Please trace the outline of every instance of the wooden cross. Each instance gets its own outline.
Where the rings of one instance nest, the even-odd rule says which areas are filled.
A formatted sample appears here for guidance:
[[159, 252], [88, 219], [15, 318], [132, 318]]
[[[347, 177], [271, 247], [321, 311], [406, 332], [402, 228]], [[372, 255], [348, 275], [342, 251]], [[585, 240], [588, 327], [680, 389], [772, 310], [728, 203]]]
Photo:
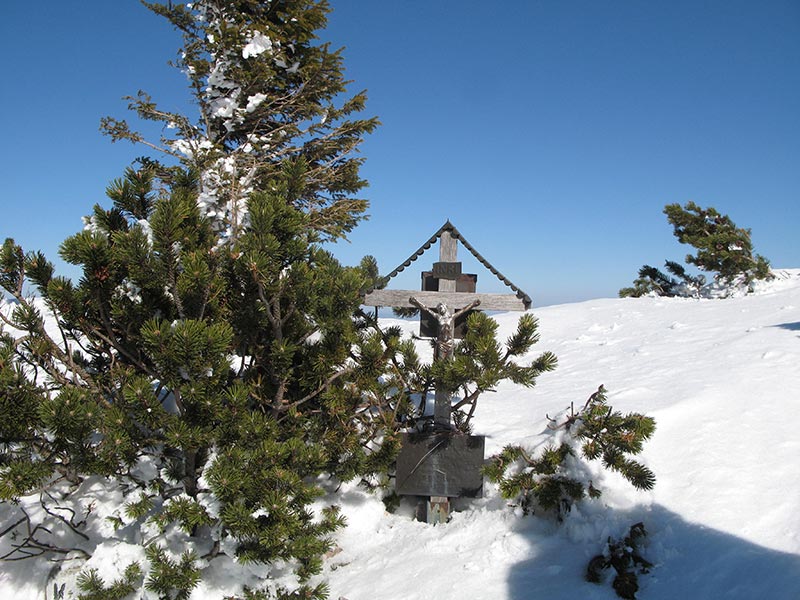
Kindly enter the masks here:
[[[457, 277], [460, 273], [460, 265], [457, 261], [458, 255], [458, 240], [449, 229], [444, 229], [439, 238], [439, 262], [434, 265], [434, 273], [438, 275], [438, 291], [382, 290], [373, 290], [366, 295], [364, 304], [368, 306], [386, 306], [416, 308], [430, 315], [439, 324], [435, 349], [435, 358], [442, 360], [450, 360], [453, 355], [456, 319], [467, 312], [479, 306], [481, 310], [526, 310], [525, 301], [517, 295], [509, 294], [484, 294], [456, 291]], [[438, 387], [435, 391], [434, 418], [434, 429], [439, 431], [452, 429], [451, 416], [451, 398], [448, 392]]]
[[[432, 323], [421, 323], [421, 335], [428, 338], [436, 331], [435, 359], [451, 360], [454, 355], [457, 319], [473, 309], [507, 311], [525, 311], [531, 306], [531, 298], [515, 286], [474, 249], [448, 220], [444, 226], [408, 259], [383, 280], [388, 281], [409, 266], [439, 239], [439, 262], [434, 263], [432, 272], [423, 272], [423, 290], [434, 288], [438, 291], [422, 291], [378, 289], [365, 292], [364, 306], [416, 308]], [[435, 395], [433, 431], [411, 432], [404, 433], [403, 444], [397, 463], [397, 494], [428, 497], [426, 518], [429, 523], [445, 523], [449, 513], [449, 498], [462, 496], [475, 497], [480, 494], [483, 484], [479, 466], [483, 463], [484, 440], [482, 436], [454, 435], [451, 417], [452, 400], [448, 391], [437, 385]], [[457, 256], [459, 241], [484, 267], [517, 294], [481, 294], [463, 289], [474, 290], [475, 275], [462, 275]]]

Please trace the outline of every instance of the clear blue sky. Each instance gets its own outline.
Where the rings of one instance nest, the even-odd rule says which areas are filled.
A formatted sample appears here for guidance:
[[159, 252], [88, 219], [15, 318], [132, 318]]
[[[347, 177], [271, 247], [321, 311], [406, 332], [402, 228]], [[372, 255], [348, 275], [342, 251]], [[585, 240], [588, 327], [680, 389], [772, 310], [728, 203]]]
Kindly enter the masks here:
[[[411, 0], [331, 0], [330, 26], [321, 37], [345, 49], [345, 64], [352, 91], [369, 90], [368, 110], [384, 123], [362, 146], [371, 218], [334, 250], [345, 263], [355, 263], [363, 254], [375, 254], [384, 273], [395, 267], [449, 218], [478, 250], [532, 297], [536, 305], [612, 296], [630, 282], [643, 262], [662, 266], [665, 258], [682, 260], [688, 249], [676, 242], [661, 210], [666, 203], [694, 201], [729, 214], [738, 225], [752, 228], [755, 248], [777, 267], [800, 266], [800, 1], [665, 1]], [[147, 149], [112, 143], [97, 131], [102, 115], [126, 116], [123, 96], [144, 88], [169, 109], [187, 106], [183, 75], [165, 64], [174, 57], [181, 41], [168, 25], [134, 0], [7, 2], [0, 25], [0, 49], [2, 53], [0, 238], [13, 237], [27, 249], [42, 249], [54, 260], [60, 240], [77, 230], [95, 202], [105, 203], [104, 186]], [[437, 258], [431, 252], [393, 285], [417, 288], [420, 268]], [[477, 271], [479, 291], [503, 291], [488, 272], [466, 261], [465, 269]]]

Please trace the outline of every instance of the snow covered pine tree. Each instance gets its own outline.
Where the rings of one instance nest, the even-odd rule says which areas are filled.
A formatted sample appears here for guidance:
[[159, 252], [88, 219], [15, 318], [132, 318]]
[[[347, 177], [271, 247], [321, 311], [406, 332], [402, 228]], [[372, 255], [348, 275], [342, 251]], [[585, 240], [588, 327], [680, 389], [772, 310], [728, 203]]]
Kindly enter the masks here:
[[697, 255], [686, 255], [687, 263], [695, 265], [702, 270], [714, 272], [721, 282], [731, 284], [738, 280], [747, 285], [758, 279], [771, 279], [769, 263], [763, 256], [757, 255], [753, 256], [753, 249], [750, 229], [738, 228], [728, 215], [721, 215], [714, 207], [702, 208], [692, 201], [682, 207], [676, 203], [665, 206], [664, 212], [674, 229], [674, 234], [680, 243], [692, 245], [697, 251]]
[[[362, 289], [373, 285], [374, 260], [354, 268], [343, 268], [320, 243], [344, 237], [363, 216], [367, 202], [353, 196], [364, 186], [356, 147], [379, 122], [352, 117], [364, 108], [365, 93], [346, 98], [341, 53], [317, 42], [315, 31], [326, 25], [327, 2], [204, 0], [189, 5], [144, 3], [184, 33], [180, 61], [200, 112], [197, 118], [163, 110], [143, 91], [129, 101], [138, 117], [163, 123], [166, 136], [153, 143], [119, 119], [103, 119], [103, 128], [114, 139], [142, 143], [165, 152], [167, 160], [142, 159], [107, 189], [113, 208], [96, 207], [84, 230], [62, 243], [61, 257], [83, 269], [79, 284], [55, 275], [53, 267], [40, 253], [26, 253], [10, 239], [3, 245], [0, 284], [17, 299], [0, 346], [0, 378], [4, 385], [0, 455], [0, 489], [8, 522], [17, 524], [4, 532], [4, 558], [58, 554], [89, 558], [80, 586], [89, 595], [112, 590], [92, 570], [91, 556], [108, 548], [95, 533], [109, 517], [117, 530], [103, 534], [132, 549], [125, 555], [142, 564], [142, 571], [120, 564], [120, 584], [185, 598], [214, 560], [290, 564], [301, 582], [317, 571], [330, 544], [328, 534], [343, 523], [334, 507], [315, 514], [309, 506], [322, 492], [315, 478], [323, 473], [346, 478], [384, 468], [391, 452], [370, 454], [367, 443], [384, 424], [379, 410], [359, 420], [365, 389], [375, 385], [388, 355], [363, 349], [373, 340], [356, 317]], [[120, 500], [119, 513], [94, 514], [90, 500], [99, 490]], [[39, 290], [41, 301], [27, 298], [22, 288], [30, 281]], [[306, 596], [323, 597], [324, 585], [302, 591]], [[44, 326], [47, 311], [56, 317], [57, 327]]]
[[[772, 278], [769, 261], [761, 255], [754, 255], [750, 230], [737, 227], [728, 215], [721, 215], [714, 207], [702, 208], [692, 201], [682, 207], [678, 203], [665, 205], [664, 212], [674, 230], [674, 234], [680, 243], [692, 245], [697, 251], [696, 255], [688, 254], [684, 260], [704, 271], [713, 272], [716, 283], [724, 287], [725, 294], [738, 287], [751, 291], [754, 280], [768, 280]], [[619, 297], [639, 297], [649, 294], [661, 296], [694, 296], [700, 294], [705, 284], [705, 276], [688, 274], [683, 266], [673, 261], [666, 261], [667, 271], [679, 279], [674, 279], [648, 264], [639, 269], [639, 275], [632, 287], [621, 288]]]

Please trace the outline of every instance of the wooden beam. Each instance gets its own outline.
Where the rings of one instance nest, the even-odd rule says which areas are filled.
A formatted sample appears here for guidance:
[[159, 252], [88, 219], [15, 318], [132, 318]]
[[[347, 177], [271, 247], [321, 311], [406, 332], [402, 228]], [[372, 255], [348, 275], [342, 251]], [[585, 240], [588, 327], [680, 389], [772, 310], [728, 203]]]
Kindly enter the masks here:
[[444, 231], [441, 236], [439, 242], [439, 260], [442, 262], [457, 262], [457, 251], [458, 243], [457, 239], [453, 237], [450, 231]]
[[476, 299], [480, 301], [479, 310], [516, 311], [526, 311], [524, 301], [513, 294], [488, 294], [461, 292], [446, 292], [403, 290], [374, 290], [366, 295], [362, 304], [366, 306], [400, 307], [415, 308], [409, 299], [413, 297], [426, 306], [433, 308], [443, 302], [449, 307], [457, 310], [468, 305]]
[[[441, 236], [439, 242], [439, 261], [446, 263], [453, 263], [457, 261], [457, 249], [458, 241], [452, 236], [450, 231], [444, 231]], [[456, 292], [456, 281], [453, 279], [439, 279], [438, 284], [438, 290], [441, 292]]]

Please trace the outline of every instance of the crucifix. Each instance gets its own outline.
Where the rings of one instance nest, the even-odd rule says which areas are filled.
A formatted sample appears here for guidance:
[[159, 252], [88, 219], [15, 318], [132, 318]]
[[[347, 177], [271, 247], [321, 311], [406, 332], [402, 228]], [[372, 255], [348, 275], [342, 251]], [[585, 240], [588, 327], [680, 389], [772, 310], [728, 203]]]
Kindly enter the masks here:
[[[439, 261], [435, 262], [430, 272], [423, 272], [423, 291], [376, 289], [366, 294], [364, 304], [371, 306], [385, 306], [415, 308], [421, 311], [421, 336], [435, 338], [435, 358], [446, 360], [452, 358], [455, 339], [459, 336], [458, 319], [477, 307], [483, 310], [526, 310], [530, 305], [530, 298], [515, 287], [479, 254], [474, 250], [449, 221], [419, 250], [385, 279], [390, 279], [409, 265], [438, 239], [439, 243]], [[503, 282], [515, 290], [517, 294], [475, 294], [476, 275], [462, 274], [462, 264], [458, 260], [458, 245], [459, 241], [485, 266]], [[435, 391], [434, 418], [434, 431], [444, 431], [452, 429], [451, 416], [451, 399], [447, 392], [438, 387]]]
[[[531, 298], [515, 286], [473, 248], [448, 220], [433, 236], [408, 259], [383, 279], [385, 283], [409, 266], [438, 240], [439, 244], [439, 261], [434, 263], [432, 270], [422, 272], [422, 291], [378, 289], [366, 291], [363, 302], [364, 306], [415, 308], [421, 312], [420, 336], [434, 338], [434, 358], [441, 360], [451, 360], [454, 354], [455, 340], [463, 335], [462, 324], [470, 310], [524, 311], [531, 307]], [[409, 431], [403, 434], [403, 443], [397, 460], [396, 491], [399, 495], [428, 497], [426, 519], [430, 523], [446, 523], [450, 508], [449, 499], [455, 497], [481, 497], [483, 482], [481, 471], [484, 452], [484, 436], [460, 434], [452, 425], [452, 400], [449, 392], [437, 384], [435, 391], [433, 426]], [[515, 294], [481, 294], [474, 292], [478, 275], [462, 273], [462, 264], [456, 259], [459, 242], [485, 267], [504, 284], [513, 290]]]
[[[436, 319], [438, 326], [434, 357], [440, 360], [450, 360], [453, 355], [455, 332], [455, 323], [457, 318], [480, 305], [480, 299], [475, 299], [469, 304], [454, 312], [445, 303], [441, 302], [433, 309], [425, 306], [415, 298], [411, 296], [409, 303]], [[452, 401], [449, 393], [438, 386], [435, 391], [434, 418], [434, 431], [441, 430], [447, 430], [451, 428], [451, 411]]]
[[469, 304], [458, 310], [454, 313], [445, 303], [441, 302], [434, 308], [426, 307], [414, 297], [410, 297], [409, 302], [422, 311], [432, 316], [437, 322], [439, 331], [437, 337], [435, 358], [444, 360], [448, 360], [452, 357], [455, 334], [455, 323], [458, 317], [479, 306], [481, 302], [479, 299], [475, 299]]

